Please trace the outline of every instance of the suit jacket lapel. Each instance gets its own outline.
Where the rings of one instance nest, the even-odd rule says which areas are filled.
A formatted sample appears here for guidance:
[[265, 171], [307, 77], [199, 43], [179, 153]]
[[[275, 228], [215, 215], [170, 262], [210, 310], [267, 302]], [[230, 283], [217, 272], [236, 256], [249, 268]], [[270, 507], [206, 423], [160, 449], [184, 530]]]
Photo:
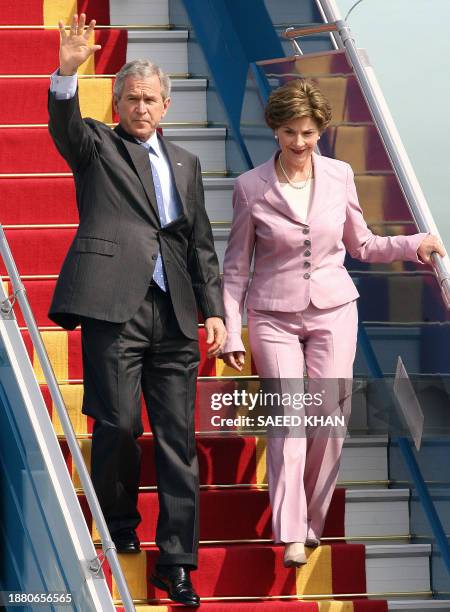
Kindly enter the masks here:
[[280, 213], [290, 218], [299, 223], [304, 224], [303, 220], [298, 213], [289, 203], [285, 198], [279, 186], [279, 184], [275, 169], [275, 155], [261, 167], [261, 177], [267, 182], [264, 191], [264, 197], [269, 204]]
[[156, 197], [154, 188], [152, 175], [148, 152], [145, 148], [136, 142], [134, 138], [128, 135], [119, 125], [115, 129], [128, 152], [135, 170], [142, 184], [152, 209], [155, 215], [158, 225], [160, 225], [160, 220]]
[[315, 153], [314, 152], [312, 157], [314, 173], [314, 185], [312, 199], [307, 217], [307, 224], [310, 225], [312, 220], [322, 213], [326, 209], [328, 194], [330, 186], [330, 180], [321, 156]]

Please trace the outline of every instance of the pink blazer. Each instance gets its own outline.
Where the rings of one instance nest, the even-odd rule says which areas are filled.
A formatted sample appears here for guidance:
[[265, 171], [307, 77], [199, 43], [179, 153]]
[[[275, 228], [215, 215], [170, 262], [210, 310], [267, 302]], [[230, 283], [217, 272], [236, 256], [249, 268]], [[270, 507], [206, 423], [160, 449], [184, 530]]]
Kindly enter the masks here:
[[[241, 338], [242, 313], [246, 296], [248, 308], [273, 311], [298, 312], [306, 309], [311, 301], [319, 310], [335, 307], [356, 299], [359, 294], [344, 265], [346, 250], [355, 258], [365, 261], [385, 263], [400, 260], [419, 261], [416, 250], [426, 235], [422, 233], [411, 236], [380, 237], [373, 234], [367, 226], [358, 201], [353, 172], [348, 163], [313, 154], [314, 175], [315, 179], [313, 196], [305, 225], [281, 193], [275, 170], [275, 156], [263, 164], [241, 175], [236, 182], [233, 195], [234, 216], [224, 261], [223, 288], [228, 339], [223, 352], [244, 350]], [[249, 287], [250, 267], [254, 253], [254, 273]]]

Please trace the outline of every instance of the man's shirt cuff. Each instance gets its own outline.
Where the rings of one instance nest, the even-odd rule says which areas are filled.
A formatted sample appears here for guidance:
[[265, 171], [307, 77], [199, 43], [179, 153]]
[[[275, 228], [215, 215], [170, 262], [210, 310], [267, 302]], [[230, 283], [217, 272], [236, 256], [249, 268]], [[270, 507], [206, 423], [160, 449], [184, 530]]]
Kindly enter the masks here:
[[67, 100], [72, 98], [75, 96], [78, 82], [77, 75], [61, 76], [58, 69], [51, 75], [50, 80], [50, 90], [52, 94], [54, 94], [57, 100]]

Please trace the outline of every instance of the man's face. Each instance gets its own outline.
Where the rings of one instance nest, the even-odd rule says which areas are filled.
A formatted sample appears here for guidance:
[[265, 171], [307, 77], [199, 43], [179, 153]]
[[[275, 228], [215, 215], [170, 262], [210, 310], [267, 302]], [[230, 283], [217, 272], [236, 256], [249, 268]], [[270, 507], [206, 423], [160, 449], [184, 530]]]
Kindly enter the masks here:
[[134, 77], [130, 76], [125, 79], [120, 98], [114, 97], [114, 108], [119, 116], [119, 122], [122, 127], [127, 133], [144, 142], [148, 140], [158, 126], [161, 120], [165, 115], [170, 104], [170, 98], [163, 100], [161, 89], [161, 83], [157, 74], [149, 77]]

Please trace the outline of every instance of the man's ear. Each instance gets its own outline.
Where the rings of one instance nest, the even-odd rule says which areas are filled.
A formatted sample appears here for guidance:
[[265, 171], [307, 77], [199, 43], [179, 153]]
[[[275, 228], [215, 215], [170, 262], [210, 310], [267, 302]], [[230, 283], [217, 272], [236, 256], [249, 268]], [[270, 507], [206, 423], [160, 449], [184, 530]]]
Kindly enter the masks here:
[[117, 103], [118, 101], [116, 94], [115, 96], [114, 94], [113, 99], [113, 109], [115, 113], [118, 113]]
[[171, 102], [171, 98], [169, 97], [165, 99], [163, 103], [164, 105], [164, 113], [163, 117], [167, 112]]

